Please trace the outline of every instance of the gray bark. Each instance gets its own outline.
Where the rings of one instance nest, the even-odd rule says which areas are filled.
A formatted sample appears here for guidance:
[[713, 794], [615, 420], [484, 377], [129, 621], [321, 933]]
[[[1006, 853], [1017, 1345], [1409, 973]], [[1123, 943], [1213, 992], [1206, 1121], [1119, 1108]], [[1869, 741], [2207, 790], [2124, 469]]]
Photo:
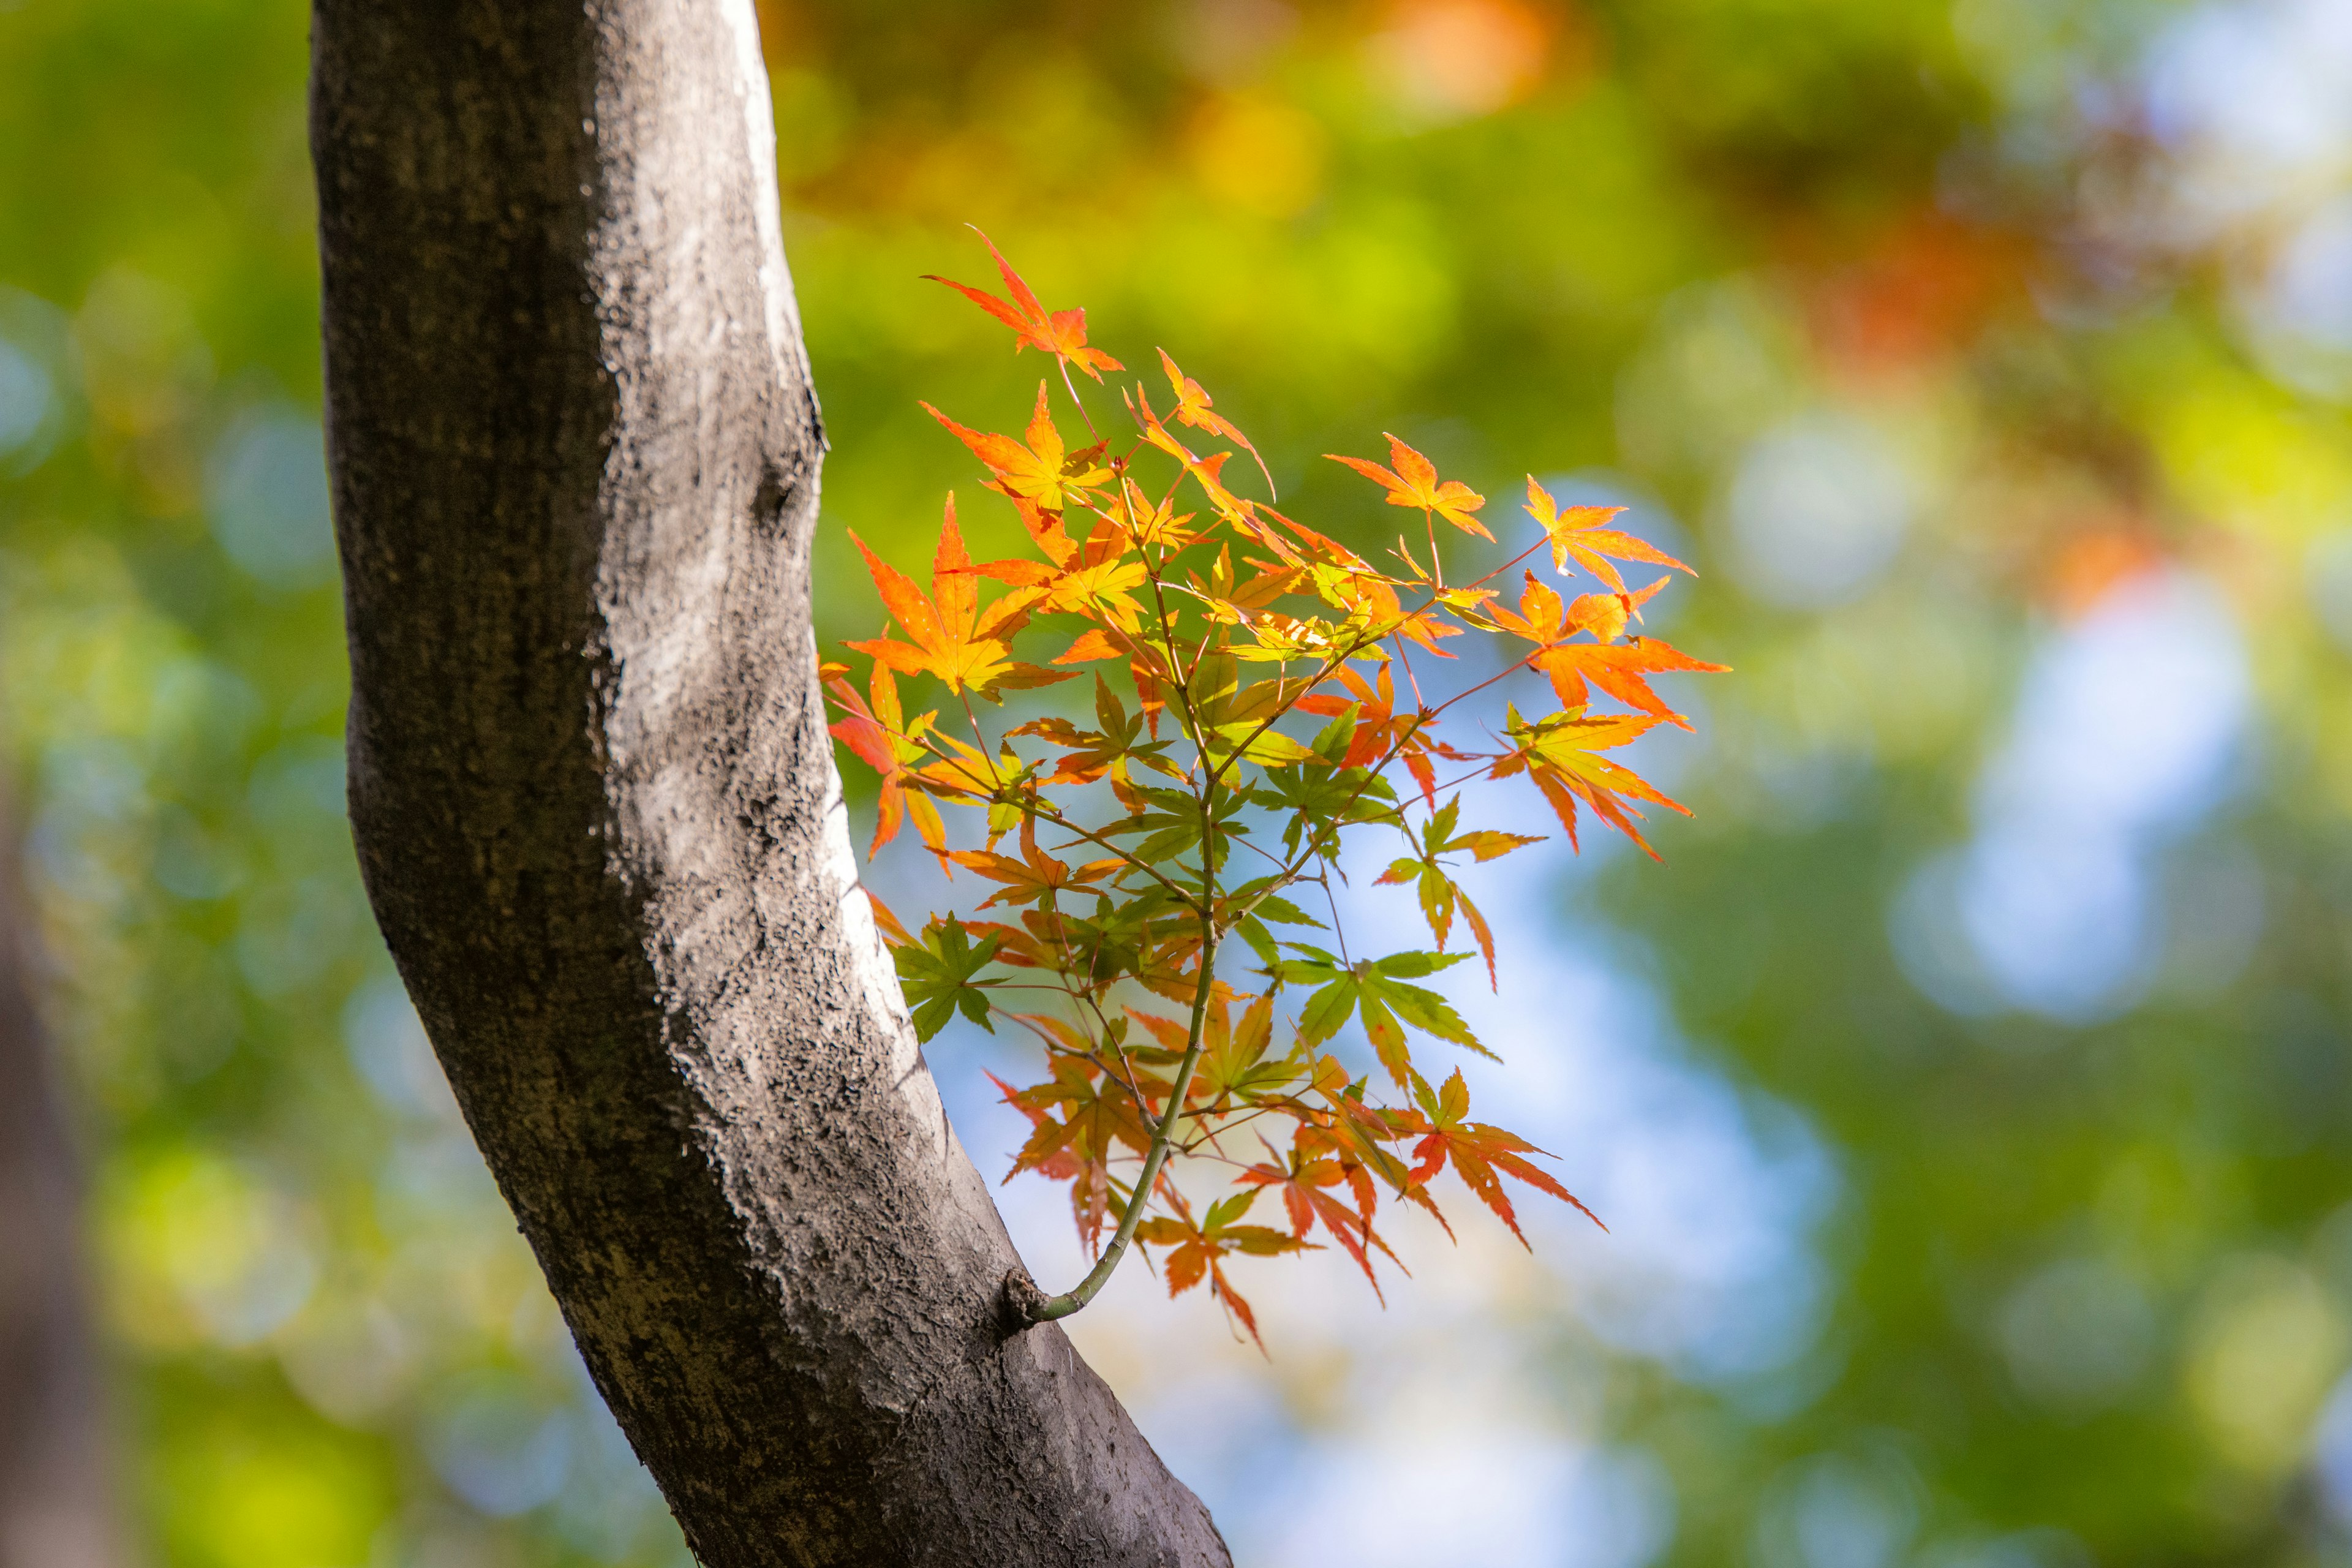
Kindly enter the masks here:
[[808, 571], [823, 439], [779, 237], [772, 122], [750, 0], [314, 0], [312, 138], [320, 189], [329, 432], [353, 680], [349, 735], [352, 820], [372, 904], [461, 1104], [601, 1389], [706, 1564], [1225, 1564], [1207, 1511], [1171, 1476], [1057, 1328], [1010, 1331], [1000, 1284], [1018, 1261], [983, 1184], [949, 1128], [856, 877], [815, 675]]
[[0, 809], [0, 1568], [107, 1568], [118, 1560], [120, 1542], [110, 1485], [102, 1390], [84, 1283], [78, 1165], [30, 981], [28, 934], [15, 878], [13, 825]]

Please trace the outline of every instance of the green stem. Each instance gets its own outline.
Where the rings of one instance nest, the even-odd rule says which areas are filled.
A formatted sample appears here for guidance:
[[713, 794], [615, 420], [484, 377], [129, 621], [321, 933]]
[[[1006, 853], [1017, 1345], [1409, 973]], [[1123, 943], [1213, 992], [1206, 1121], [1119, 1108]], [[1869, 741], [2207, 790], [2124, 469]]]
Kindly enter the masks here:
[[1199, 977], [1190, 1021], [1187, 1047], [1171, 1089], [1167, 1107], [1155, 1130], [1142, 1169], [1115, 1236], [1087, 1276], [1072, 1289], [1026, 1308], [1026, 1315], [1032, 1322], [1050, 1321], [1072, 1315], [1087, 1305], [1108, 1281], [1131, 1243], [1169, 1153], [1205, 1042], [1205, 1020], [1213, 988], [1213, 970], [1217, 936], [1213, 910], [1213, 816], [1204, 803], [1202, 938]]

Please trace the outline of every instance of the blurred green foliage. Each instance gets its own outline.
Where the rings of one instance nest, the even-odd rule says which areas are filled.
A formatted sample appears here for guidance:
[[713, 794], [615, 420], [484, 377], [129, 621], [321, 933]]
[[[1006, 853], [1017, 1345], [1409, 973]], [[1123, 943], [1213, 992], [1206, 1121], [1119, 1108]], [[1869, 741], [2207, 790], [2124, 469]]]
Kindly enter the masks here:
[[[1552, 910], [1646, 965], [1710, 1071], [1801, 1112], [1836, 1169], [1819, 1319], [1769, 1376], [1713, 1377], [1593, 1338], [1563, 1300], [1546, 1332], [1604, 1389], [1591, 1437], [1654, 1456], [1675, 1501], [1644, 1549], [1496, 1560], [1851, 1568], [2347, 1563], [2352, 1349], [2352, 600], [2351, 261], [2328, 271], [2352, 152], [2352, 54], [2324, 0], [2183, 7], [2116, 0], [1445, 0], [766, 5], [791, 254], [830, 432], [820, 637], [870, 636], [877, 616], [840, 525], [910, 559], [968, 466], [914, 401], [1001, 423], [1040, 367], [921, 272], [983, 277], [971, 221], [1132, 364], [1164, 342], [1253, 436], [1302, 513], [1380, 521], [1321, 454], [1393, 429], [1499, 500], [1522, 472], [1583, 473], [1677, 520], [1705, 574], [1675, 640], [1728, 663], [1675, 784], [1700, 815], [1663, 833], [1665, 871], [1604, 856], [1555, 891]], [[153, 1562], [245, 1568], [678, 1563], [677, 1534], [595, 1401], [424, 1049], [359, 894], [341, 811], [343, 654], [319, 462], [316, 279], [303, 127], [304, 8], [291, 0], [0, 0], [0, 709], [96, 1174], [92, 1223], [121, 1388], [126, 1486]], [[1013, 541], [1009, 512], [967, 509], [977, 547]], [[1276, 1344], [1275, 1377], [1310, 1433], [1315, 1405]]]

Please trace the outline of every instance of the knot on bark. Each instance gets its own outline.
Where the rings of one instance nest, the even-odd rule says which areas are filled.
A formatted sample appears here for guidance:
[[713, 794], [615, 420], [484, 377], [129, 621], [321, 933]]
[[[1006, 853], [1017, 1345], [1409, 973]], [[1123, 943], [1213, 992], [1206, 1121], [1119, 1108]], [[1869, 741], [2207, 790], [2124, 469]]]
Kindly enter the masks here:
[[1022, 1267], [1016, 1266], [1004, 1276], [1000, 1304], [1004, 1331], [1007, 1335], [1016, 1334], [1036, 1325], [1041, 1320], [1035, 1315], [1049, 1299]]

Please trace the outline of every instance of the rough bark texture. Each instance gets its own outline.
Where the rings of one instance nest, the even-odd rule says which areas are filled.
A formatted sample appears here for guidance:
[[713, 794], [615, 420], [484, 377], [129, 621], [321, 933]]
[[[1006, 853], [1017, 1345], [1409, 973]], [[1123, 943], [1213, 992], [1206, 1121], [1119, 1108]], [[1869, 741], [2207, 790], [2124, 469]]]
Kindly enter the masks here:
[[83, 1283], [79, 1173], [30, 984], [26, 933], [15, 876], [13, 826], [0, 811], [0, 1568], [108, 1568], [118, 1560], [119, 1540], [111, 1510], [102, 1393]]
[[949, 1128], [860, 893], [815, 680], [808, 575], [822, 438], [779, 237], [771, 114], [751, 0], [314, 0], [313, 144], [320, 184], [330, 444], [352, 660], [350, 805], [370, 899], [462, 1106], [602, 1390], [707, 1564], [1224, 1564], [1213, 1523], [1055, 1328], [1007, 1333], [999, 1285], [1017, 1259], [982, 1184]]

